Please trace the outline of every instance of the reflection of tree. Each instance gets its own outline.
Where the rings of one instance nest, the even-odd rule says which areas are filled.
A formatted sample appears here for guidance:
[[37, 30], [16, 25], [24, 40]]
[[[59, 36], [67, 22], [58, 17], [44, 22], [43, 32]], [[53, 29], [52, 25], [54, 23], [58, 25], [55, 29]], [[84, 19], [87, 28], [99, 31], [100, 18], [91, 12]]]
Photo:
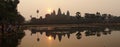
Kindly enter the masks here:
[[9, 33], [3, 36], [0, 36], [3, 38], [0, 38], [0, 47], [17, 47], [20, 43], [22, 38], [24, 37], [25, 33], [23, 31], [19, 31], [16, 33]]
[[86, 30], [85, 35], [88, 36], [95, 36], [95, 35], [99, 37], [100, 37], [102, 33], [104, 35], [111, 34], [110, 31], [111, 33], [110, 29], [107, 31], [105, 31], [106, 28], [101, 27], [99, 28], [88, 28], [90, 29]]
[[78, 39], [81, 39], [82, 37], [80, 32], [79, 31], [76, 35], [77, 40]]

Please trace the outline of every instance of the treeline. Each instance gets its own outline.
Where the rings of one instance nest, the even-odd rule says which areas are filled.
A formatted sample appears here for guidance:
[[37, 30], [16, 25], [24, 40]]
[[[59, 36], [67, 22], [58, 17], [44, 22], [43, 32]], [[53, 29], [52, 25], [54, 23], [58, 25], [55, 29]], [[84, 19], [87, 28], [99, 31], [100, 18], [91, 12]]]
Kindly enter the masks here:
[[84, 24], [95, 23], [102, 24], [109, 23], [107, 24], [114, 23], [120, 23], [120, 16], [114, 16], [110, 14], [100, 14], [100, 12], [96, 12], [96, 14], [85, 13], [84, 17], [82, 17], [80, 12], [76, 12], [76, 15], [75, 16], [71, 16], [69, 11], [67, 11], [66, 15], [64, 12], [62, 13], [60, 8], [59, 7], [57, 15], [55, 11], [54, 10], [51, 14], [47, 14], [46, 13], [45, 18], [39, 17], [41, 18], [36, 19], [38, 18], [32, 17], [31, 16], [30, 24]]
[[0, 24], [19, 24], [24, 22], [25, 20], [25, 19], [17, 10], [17, 6], [19, 2], [19, 0], [0, 0]]

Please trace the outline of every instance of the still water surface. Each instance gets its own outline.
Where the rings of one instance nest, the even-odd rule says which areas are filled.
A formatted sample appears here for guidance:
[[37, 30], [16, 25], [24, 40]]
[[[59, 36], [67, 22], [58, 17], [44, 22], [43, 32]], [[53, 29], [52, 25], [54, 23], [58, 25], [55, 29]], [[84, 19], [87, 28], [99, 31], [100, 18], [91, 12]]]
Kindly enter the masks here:
[[[76, 29], [77, 28], [72, 29], [71, 27], [71, 29], [67, 28], [60, 30], [56, 29], [58, 30], [50, 30], [52, 31], [44, 30], [40, 30], [37, 28], [32, 29], [34, 28], [25, 30], [24, 29], [25, 35], [21, 40], [20, 45], [19, 43], [18, 47], [120, 47], [120, 30], [114, 29], [110, 29], [104, 28], [106, 29], [102, 28], [91, 28], [81, 29], [80, 28]], [[59, 29], [61, 29], [60, 27]], [[79, 31], [78, 29], [80, 29]]]

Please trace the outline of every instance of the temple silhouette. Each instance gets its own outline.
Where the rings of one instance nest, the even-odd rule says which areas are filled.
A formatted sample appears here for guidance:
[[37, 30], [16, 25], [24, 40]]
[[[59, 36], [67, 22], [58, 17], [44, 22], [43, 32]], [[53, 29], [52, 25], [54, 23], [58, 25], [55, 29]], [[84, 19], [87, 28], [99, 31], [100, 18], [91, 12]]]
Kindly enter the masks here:
[[36, 18], [31, 16], [31, 19], [29, 23], [27, 24], [90, 24], [88, 23], [92, 24], [90, 23], [95, 24], [93, 23], [98, 24], [98, 23], [101, 24], [105, 24], [106, 23], [107, 24], [120, 23], [120, 16], [114, 16], [110, 14], [101, 14], [100, 12], [96, 12], [96, 14], [86, 13], [85, 13], [84, 17], [82, 17], [80, 12], [76, 12], [76, 15], [75, 16], [71, 16], [69, 11], [65, 12], [67, 13], [62, 12], [60, 8], [59, 7], [57, 14], [56, 13], [54, 9], [53, 12], [51, 14], [47, 14], [46, 13], [45, 18], [39, 17], [41, 18]]

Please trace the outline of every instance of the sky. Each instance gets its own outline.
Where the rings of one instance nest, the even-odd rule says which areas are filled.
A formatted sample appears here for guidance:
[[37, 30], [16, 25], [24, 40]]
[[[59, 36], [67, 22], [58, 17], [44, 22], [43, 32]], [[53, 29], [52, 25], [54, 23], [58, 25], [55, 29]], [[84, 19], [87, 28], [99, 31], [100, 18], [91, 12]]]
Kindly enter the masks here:
[[[57, 14], [58, 7], [59, 8], [61, 8], [61, 11], [66, 13], [68, 9], [70, 11], [70, 15], [74, 16], [76, 12], [81, 12], [82, 16], [84, 16], [84, 13], [93, 13], [100, 12], [101, 14], [108, 13], [106, 14], [111, 14], [116, 16], [120, 16], [120, 0], [20, 0], [20, 3], [18, 4], [18, 8], [17, 8], [20, 13], [27, 19], [25, 20], [29, 20], [31, 15], [33, 16], [31, 17], [35, 17], [39, 18], [41, 15], [44, 19], [45, 15], [45, 14], [49, 13], [53, 10], [55, 10]], [[37, 15], [36, 10], [39, 10], [39, 12]]]

